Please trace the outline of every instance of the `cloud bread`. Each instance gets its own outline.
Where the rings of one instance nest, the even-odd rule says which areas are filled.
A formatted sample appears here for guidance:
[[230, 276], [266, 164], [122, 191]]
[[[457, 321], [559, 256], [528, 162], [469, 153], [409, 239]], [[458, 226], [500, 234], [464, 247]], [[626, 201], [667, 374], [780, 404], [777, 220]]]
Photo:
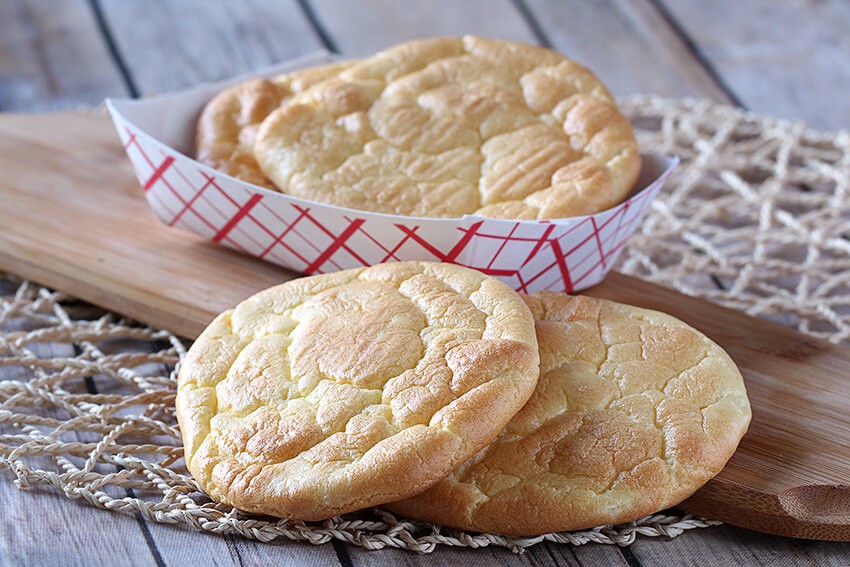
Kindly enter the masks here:
[[196, 132], [196, 155], [199, 162], [245, 181], [271, 189], [277, 188], [261, 171], [254, 156], [254, 143], [260, 123], [274, 110], [293, 96], [349, 67], [352, 62], [341, 62], [293, 72], [270, 79], [255, 78], [226, 89], [213, 98], [204, 108], [198, 122]]
[[287, 194], [340, 206], [386, 213], [427, 217], [458, 217], [469, 214], [512, 219], [548, 219], [588, 214], [605, 210], [624, 200], [634, 185], [640, 169], [640, 156], [630, 123], [618, 110], [609, 92], [587, 69], [553, 51], [516, 42], [469, 37], [416, 40], [382, 52], [297, 95], [263, 121], [256, 139], [255, 154], [263, 173]]
[[246, 511], [312, 521], [401, 498], [423, 491], [493, 440], [534, 391], [540, 367], [533, 320], [521, 298], [505, 284], [470, 269], [446, 264], [407, 261], [298, 279], [259, 293], [217, 317], [191, 347], [179, 371], [177, 410], [189, 470], [211, 497]]
[[742, 378], [731, 358], [709, 338], [669, 315], [608, 301], [544, 292], [525, 298], [535, 318], [540, 351], [541, 374], [537, 388], [526, 406], [512, 419], [498, 439], [425, 493], [385, 507], [406, 516], [464, 529], [527, 536], [629, 521], [679, 503], [719, 472], [732, 455], [749, 424], [751, 413]]

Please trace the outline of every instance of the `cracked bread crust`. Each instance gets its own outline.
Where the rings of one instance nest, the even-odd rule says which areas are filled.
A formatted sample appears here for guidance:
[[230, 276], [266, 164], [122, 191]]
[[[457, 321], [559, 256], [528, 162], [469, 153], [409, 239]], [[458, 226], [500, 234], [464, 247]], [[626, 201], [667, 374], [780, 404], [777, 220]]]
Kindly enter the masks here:
[[531, 395], [539, 373], [538, 349], [531, 314], [522, 299], [504, 283], [464, 267], [426, 262], [404, 262], [302, 278], [262, 291], [217, 317], [191, 347], [179, 370], [177, 408], [188, 468], [203, 489], [215, 499], [249, 512], [306, 520], [317, 520], [413, 495], [429, 487], [493, 440]]
[[286, 194], [345, 207], [387, 213], [425, 217], [460, 217], [466, 214], [509, 219], [549, 219], [592, 214], [621, 203], [636, 182], [640, 167], [638, 148], [630, 123], [618, 110], [611, 95], [589, 70], [553, 51], [520, 43], [467, 36], [413, 41], [382, 52], [301, 93], [263, 120], [254, 150], [262, 171]]
[[587, 297], [542, 292], [525, 298], [536, 321], [541, 369], [539, 384], [526, 406], [511, 420], [497, 440], [430, 489], [410, 499], [384, 506], [395, 513], [448, 526], [493, 533], [528, 536], [630, 521], [680, 503], [721, 470], [748, 428], [751, 412], [742, 378], [733, 361], [719, 346], [693, 328], [666, 314]]
[[255, 78], [226, 89], [214, 97], [203, 109], [196, 127], [196, 159], [200, 162], [244, 181], [270, 189], [277, 190], [274, 185], [261, 171], [254, 156], [254, 144], [260, 123], [274, 110], [293, 96], [349, 67], [353, 62], [342, 62], [293, 72], [270, 79]]

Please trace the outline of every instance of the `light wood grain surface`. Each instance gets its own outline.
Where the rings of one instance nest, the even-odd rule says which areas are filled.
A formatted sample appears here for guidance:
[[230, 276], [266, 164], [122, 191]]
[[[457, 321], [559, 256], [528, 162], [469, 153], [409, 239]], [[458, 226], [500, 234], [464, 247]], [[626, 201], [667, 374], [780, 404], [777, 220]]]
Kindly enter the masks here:
[[[8, 206], [0, 212], [0, 269], [6, 270], [188, 338], [196, 337], [218, 314], [260, 290], [299, 276], [278, 266], [211, 243], [198, 236], [160, 224], [150, 212], [107, 116], [101, 112], [65, 112], [48, 115], [0, 114], [0, 201]], [[850, 505], [850, 487], [841, 487], [850, 468], [850, 454], [842, 440], [850, 439], [850, 396], [846, 395], [846, 376], [850, 375], [850, 349], [822, 342], [775, 323], [759, 319], [614, 272], [587, 294], [666, 312], [696, 327], [721, 345], [736, 362], [745, 379], [754, 417], [750, 430], [723, 471], [679, 507], [720, 521], [781, 535], [850, 541]], [[62, 223], [44, 222], [44, 218], [62, 218]]]
[[[331, 0], [172, 1], [128, 0], [11, 0], [0, 2], [0, 111], [30, 111], [98, 105], [104, 96], [141, 95], [176, 89], [198, 81], [218, 79], [323, 47], [354, 57], [414, 37], [466, 33], [521, 39], [553, 47], [592, 67], [620, 95], [639, 92], [706, 98], [806, 122], [830, 130], [850, 127], [850, 105], [844, 101], [850, 80], [850, 47], [845, 31], [850, 20], [850, 4], [839, 1], [720, 0], [706, 3], [689, 0], [574, 1], [554, 0], [481, 0], [416, 2]], [[695, 531], [670, 541], [642, 539], [629, 548], [542, 545], [519, 557], [502, 550], [441, 550], [428, 557], [398, 551], [366, 552], [347, 545], [263, 544], [235, 538], [221, 538], [102, 512], [47, 493], [25, 493], [0, 484], [0, 564], [68, 564], [249, 565], [253, 564], [440, 565], [449, 562], [475, 564], [666, 565], [674, 564], [847, 565], [850, 561], [849, 545], [778, 538], [726, 526]]]

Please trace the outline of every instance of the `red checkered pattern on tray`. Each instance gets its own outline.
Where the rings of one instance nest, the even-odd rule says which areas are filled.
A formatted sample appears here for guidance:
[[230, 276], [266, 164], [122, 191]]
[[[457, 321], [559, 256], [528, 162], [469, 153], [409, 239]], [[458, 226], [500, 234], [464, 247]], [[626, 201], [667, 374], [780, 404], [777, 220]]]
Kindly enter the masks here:
[[277, 193], [260, 190], [216, 172], [177, 152], [121, 120], [115, 123], [151, 208], [164, 223], [197, 233], [204, 237], [299, 272], [321, 273], [391, 261], [416, 260], [444, 261], [471, 267], [503, 280], [517, 290], [529, 293], [544, 290], [571, 292], [590, 287], [603, 279], [636, 227], [663, 182], [663, 178], [614, 209], [589, 217], [548, 221], [508, 221], [472, 218], [458, 220], [418, 219], [351, 211], [316, 203], [308, 203]]

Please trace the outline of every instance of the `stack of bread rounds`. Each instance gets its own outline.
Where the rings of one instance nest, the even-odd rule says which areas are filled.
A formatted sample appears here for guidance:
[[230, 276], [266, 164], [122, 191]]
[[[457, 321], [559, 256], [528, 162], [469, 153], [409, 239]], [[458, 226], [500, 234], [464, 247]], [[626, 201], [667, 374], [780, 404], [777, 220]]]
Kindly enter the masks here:
[[553, 51], [520, 43], [468, 36], [411, 41], [362, 60], [293, 73], [271, 81], [256, 79], [229, 89], [211, 101], [198, 121], [197, 160], [241, 179], [297, 197], [343, 207], [408, 216], [458, 218], [468, 214], [505, 219], [553, 219], [597, 213], [621, 203], [633, 189], [640, 170], [640, 157], [632, 128], [603, 84], [586, 68]]
[[707, 337], [668, 315], [612, 302], [545, 292], [523, 298], [500, 281], [459, 265], [404, 262], [302, 278], [265, 290], [216, 318], [191, 347], [179, 370], [177, 410], [189, 470], [210, 497], [249, 512], [313, 521], [379, 504], [408, 517], [459, 528], [516, 535], [530, 535], [632, 520], [681, 502], [721, 470], [747, 429], [751, 413], [741, 375], [727, 354]]
[[272, 182], [264, 176], [254, 156], [254, 143], [258, 129], [262, 121], [277, 108], [289, 101], [293, 96], [349, 67], [351, 62], [341, 62], [281, 75], [270, 80], [258, 78], [241, 83], [221, 92], [206, 105], [199, 118], [196, 130], [196, 156], [198, 161], [244, 181], [271, 189], [275, 188]]
[[[261, 292], [218, 316], [194, 343], [179, 367], [176, 406], [189, 470], [209, 497], [248, 512], [301, 520], [318, 520], [377, 505], [409, 518], [461, 529], [524, 536], [631, 521], [682, 502], [722, 469], [748, 428], [751, 413], [742, 376], [729, 356], [705, 335], [669, 315], [613, 302], [550, 292], [522, 296], [497, 279], [458, 265], [429, 262], [401, 262], [297, 279]], [[552, 51], [515, 42], [466, 37], [412, 41], [360, 61], [341, 63], [243, 83], [219, 94], [205, 107], [197, 128], [198, 160], [253, 184], [333, 205], [400, 215], [455, 218], [468, 214], [507, 219], [550, 219], [597, 213], [621, 202], [633, 188], [641, 166], [634, 134], [606, 89], [588, 70]]]

